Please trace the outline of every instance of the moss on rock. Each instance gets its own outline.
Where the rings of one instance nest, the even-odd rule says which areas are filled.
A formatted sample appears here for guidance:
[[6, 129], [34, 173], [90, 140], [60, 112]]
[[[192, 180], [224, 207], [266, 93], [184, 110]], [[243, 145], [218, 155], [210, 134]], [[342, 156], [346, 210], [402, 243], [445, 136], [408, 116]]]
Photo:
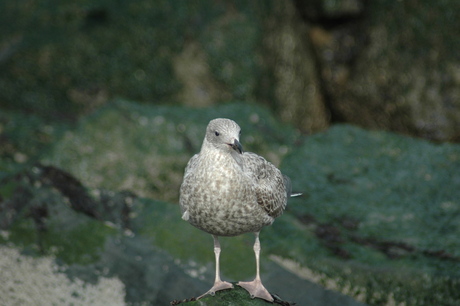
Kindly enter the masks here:
[[68, 131], [61, 140], [57, 142], [45, 162], [62, 168], [75, 175], [87, 185], [94, 188], [107, 188], [113, 190], [127, 189], [141, 196], [149, 196], [160, 199], [177, 202], [179, 188], [186, 164], [192, 155], [199, 152], [206, 126], [210, 120], [219, 117], [230, 117], [241, 125], [243, 132], [241, 141], [245, 150], [259, 152], [277, 165], [289, 149], [285, 144], [293, 141], [298, 136], [292, 128], [279, 124], [268, 110], [252, 104], [232, 103], [205, 109], [196, 109], [184, 107], [149, 106], [118, 100], [108, 105], [92, 115], [82, 119], [75, 130]]
[[[304, 191], [304, 197], [293, 201], [288, 207], [288, 214], [296, 217], [284, 216], [271, 227], [267, 229], [270, 251], [295, 261], [322, 276], [316, 279], [324, 284], [332, 280], [335, 288], [358, 297], [362, 294], [361, 301], [372, 304], [384, 304], [392, 300], [420, 304], [444, 303], [455, 304], [460, 298], [454, 289], [460, 286], [460, 274], [457, 268], [460, 263], [459, 240], [460, 190], [456, 187], [460, 181], [460, 146], [450, 144], [435, 144], [390, 133], [364, 130], [346, 125], [338, 125], [326, 132], [310, 137], [298, 148], [285, 158], [282, 169], [293, 178], [294, 189]], [[287, 231], [298, 233], [291, 239], [285, 239]]]

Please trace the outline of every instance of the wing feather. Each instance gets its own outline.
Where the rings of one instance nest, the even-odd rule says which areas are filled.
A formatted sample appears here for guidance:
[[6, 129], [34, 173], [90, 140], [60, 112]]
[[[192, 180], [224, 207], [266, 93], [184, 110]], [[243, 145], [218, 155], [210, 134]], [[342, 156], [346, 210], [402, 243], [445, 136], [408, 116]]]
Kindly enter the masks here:
[[253, 179], [256, 189], [257, 201], [260, 206], [264, 208], [269, 215], [275, 218], [281, 215], [286, 207], [288, 198], [291, 192], [291, 185], [290, 180], [287, 176], [283, 175], [279, 169], [259, 155], [249, 152], [245, 152], [243, 155], [243, 166], [245, 173]]

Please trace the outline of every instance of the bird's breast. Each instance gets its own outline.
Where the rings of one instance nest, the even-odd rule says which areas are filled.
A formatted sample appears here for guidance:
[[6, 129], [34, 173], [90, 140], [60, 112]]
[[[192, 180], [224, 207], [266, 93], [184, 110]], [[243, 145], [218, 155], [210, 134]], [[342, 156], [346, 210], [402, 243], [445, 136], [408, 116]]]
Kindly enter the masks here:
[[187, 195], [181, 199], [181, 204], [185, 207], [188, 214], [188, 221], [193, 225], [209, 233], [222, 236], [232, 236], [247, 232], [258, 231], [263, 226], [270, 224], [273, 220], [260, 207], [257, 203], [257, 199], [253, 183], [237, 163], [216, 163], [216, 161], [204, 160], [204, 163], [212, 162], [208, 165], [200, 165], [193, 173], [193, 175], [189, 175], [184, 183]]

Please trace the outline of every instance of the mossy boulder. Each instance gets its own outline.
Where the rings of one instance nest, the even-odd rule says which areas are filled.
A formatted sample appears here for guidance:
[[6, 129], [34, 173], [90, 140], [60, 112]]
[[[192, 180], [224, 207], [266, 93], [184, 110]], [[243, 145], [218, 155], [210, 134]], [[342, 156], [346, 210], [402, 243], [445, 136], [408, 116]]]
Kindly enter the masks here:
[[[191, 295], [206, 289], [204, 283], [187, 275], [168, 253], [156, 247], [152, 236], [139, 235], [133, 225], [142, 214], [141, 199], [130, 193], [117, 193], [104, 190], [94, 190], [90, 192], [79, 182], [69, 174], [57, 168], [41, 165], [37, 165], [31, 169], [14, 175], [7, 180], [15, 185], [12, 192], [2, 195], [3, 199], [0, 203], [0, 230], [0, 248], [2, 272], [0, 278], [3, 285], [0, 291], [0, 302], [4, 304], [37, 302], [41, 304], [65, 303], [92, 304], [106, 303], [118, 305], [142, 303], [150, 302], [154, 305], [164, 305], [182, 294]], [[174, 206], [166, 203], [143, 200], [151, 207]], [[16, 261], [16, 270], [9, 266]]]
[[202, 298], [198, 300], [194, 299], [187, 299], [180, 301], [173, 301], [170, 305], [188, 305], [205, 306], [220, 305], [231, 306], [246, 305], [250, 306], [277, 305], [283, 305], [287, 306], [292, 305], [288, 302], [285, 302], [281, 300], [277, 299], [272, 303], [261, 299], [251, 299], [249, 293], [241, 287], [234, 283], [233, 284], [234, 288], [232, 289], [219, 291], [213, 296], [209, 295]]
[[[2, 273], [0, 279], [3, 285], [0, 289], [0, 301], [5, 304], [39, 301], [44, 304], [55, 303], [108, 303], [112, 305], [137, 304], [165, 305], [171, 302], [197, 296], [208, 290], [213, 277], [213, 257], [211, 238], [182, 220], [177, 205], [137, 197], [130, 193], [123, 192], [119, 193], [96, 189], [90, 192], [74, 178], [60, 169], [48, 166], [38, 165], [31, 170], [14, 175], [8, 180], [16, 185], [13, 192], [7, 195], [0, 203], [2, 214], [0, 220], [0, 248]], [[265, 261], [263, 265], [265, 283], [270, 289], [286, 293], [279, 295], [294, 298], [301, 303], [307, 302], [312, 305], [360, 305], [348, 297], [322, 288], [298, 277], [270, 261]], [[243, 236], [223, 242], [225, 253], [222, 260], [224, 277], [231, 274], [233, 279], [253, 277], [254, 269], [253, 255], [249, 236]], [[257, 299], [253, 300], [245, 290], [236, 287], [234, 291], [201, 300], [211, 306], [223, 300], [235, 304], [243, 300], [250, 304], [257, 305], [265, 302]], [[285, 301], [280, 305], [290, 305]]]
[[232, 103], [203, 110], [184, 107], [151, 106], [117, 100], [89, 116], [82, 119], [74, 130], [69, 130], [53, 147], [43, 162], [65, 169], [92, 188], [107, 188], [113, 190], [126, 189], [142, 196], [149, 196], [159, 199], [177, 202], [179, 189], [185, 167], [189, 159], [200, 150], [206, 127], [209, 121], [218, 117], [225, 117], [233, 119], [241, 125], [243, 133], [241, 141], [245, 150], [259, 152], [277, 165], [288, 151], [288, 144], [294, 141], [298, 135], [293, 128], [279, 124], [268, 110], [254, 104]]
[[[181, 1], [172, 3], [166, 0], [126, 2], [109, 2], [104, 0], [86, 1], [63, 0], [58, 3], [51, 1], [39, 1], [25, 5], [20, 2], [1, 2], [0, 7], [0, 21], [1, 45], [0, 96], [3, 108], [32, 112], [52, 120], [75, 119], [100, 107], [116, 96], [156, 105], [185, 105], [199, 107], [237, 100], [260, 102], [281, 113], [283, 118], [310, 132], [323, 129], [327, 124], [327, 114], [321, 97], [314, 59], [308, 41], [301, 39], [306, 36], [305, 26], [291, 2], [264, 1], [231, 3], [208, 1], [189, 2]], [[291, 48], [284, 48], [287, 41], [296, 44]]]
[[[52, 118], [58, 116], [74, 116], [91, 110], [103, 104], [113, 95], [144, 101], [176, 102], [176, 93], [181, 90], [181, 84], [174, 72], [174, 59], [181, 52], [187, 37], [197, 42], [201, 34], [202, 24], [211, 24], [225, 13], [225, 5], [210, 5], [205, 1], [194, 3], [183, 2], [171, 4], [167, 1], [140, 1], [133, 3], [111, 3], [104, 0], [98, 0], [90, 3], [86, 1], [61, 1], [57, 3], [51, 1], [35, 2], [27, 6], [18, 2], [1, 4], [2, 36], [5, 53], [2, 59], [4, 64], [0, 77], [2, 81], [2, 97], [6, 106], [22, 110], [31, 109], [40, 114]], [[238, 72], [250, 78], [249, 67], [238, 66]], [[241, 90], [244, 97], [248, 95], [247, 91]], [[250, 55], [252, 46], [245, 50]], [[239, 41], [245, 40], [241, 35]]]
[[[460, 188], [460, 146], [450, 144], [435, 144], [425, 141], [379, 131], [366, 131], [349, 125], [338, 125], [323, 133], [307, 138], [303, 144], [284, 159], [282, 169], [293, 178], [294, 189], [305, 191], [303, 198], [294, 200], [288, 207], [288, 213], [266, 230], [270, 251], [308, 268], [304, 272], [324, 284], [334, 279], [332, 288], [339, 289], [369, 304], [384, 304], [392, 301], [427, 305], [432, 304], [456, 304], [460, 299], [459, 291], [460, 285], [460, 246], [458, 238], [460, 231]], [[297, 233], [292, 239], [283, 239], [289, 233]]]
[[[249, 104], [236, 103], [198, 110], [181, 107], [154, 107], [118, 100], [84, 118], [49, 145], [40, 142], [40, 162], [29, 168], [10, 157], [2, 157], [2, 171], [0, 197], [1, 244], [21, 249], [26, 254], [36, 256], [54, 256], [69, 276], [95, 284], [100, 276], [119, 279], [125, 288], [125, 302], [166, 301], [189, 299], [206, 291], [213, 281], [214, 261], [211, 236], [180, 220], [179, 206], [136, 196], [144, 190], [123, 191], [124, 187], [111, 178], [121, 174], [128, 174], [150, 182], [145, 165], [139, 166], [151, 153], [161, 160], [165, 155], [175, 166], [161, 161], [155, 170], [180, 179], [187, 159], [199, 150], [206, 124], [210, 119], [223, 116], [235, 119], [243, 128], [242, 142], [246, 149], [263, 155], [276, 163], [291, 177], [295, 190], [303, 192], [303, 197], [291, 199], [285, 214], [261, 232], [262, 254], [262, 277], [267, 288], [288, 301], [313, 304], [357, 305], [357, 301], [333, 291], [339, 291], [361, 302], [372, 304], [404, 303], [421, 305], [438, 304], [454, 305], [459, 303], [459, 252], [458, 236], [460, 147], [453, 144], [435, 144], [422, 140], [379, 131], [367, 131], [348, 125], [338, 125], [321, 134], [306, 137], [279, 123], [265, 109]], [[254, 277], [253, 234], [222, 239], [221, 267], [224, 278], [229, 281], [249, 280]], [[86, 172], [103, 179], [98, 186]], [[11, 127], [9, 135], [23, 135]], [[96, 168], [108, 158], [107, 166]], [[173, 286], [180, 291], [169, 291]]]

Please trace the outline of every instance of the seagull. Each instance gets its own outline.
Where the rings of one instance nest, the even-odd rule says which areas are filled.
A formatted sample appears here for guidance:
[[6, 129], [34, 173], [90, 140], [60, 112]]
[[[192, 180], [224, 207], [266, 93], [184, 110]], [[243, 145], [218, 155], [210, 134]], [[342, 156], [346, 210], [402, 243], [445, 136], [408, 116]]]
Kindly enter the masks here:
[[236, 283], [248, 291], [252, 298], [259, 298], [272, 302], [273, 298], [263, 285], [260, 276], [260, 248], [259, 231], [265, 226], [271, 225], [277, 217], [281, 215], [286, 207], [288, 197], [301, 194], [291, 194], [291, 180], [272, 164], [256, 153], [244, 152], [239, 140], [241, 129], [234, 120], [219, 118], [209, 121], [200, 152], [192, 157], [186, 166], [183, 181], [180, 188], [180, 204], [183, 220], [188, 221], [191, 225], [212, 235], [214, 242], [214, 249], [216, 266], [214, 286], [198, 298], [199, 299], [209, 294], [214, 295], [216, 291], [234, 288], [232, 284], [221, 280], [219, 261], [221, 250], [218, 236], [235, 236], [251, 232], [255, 233], [255, 242], [253, 247], [256, 261], [256, 276], [253, 281]]

